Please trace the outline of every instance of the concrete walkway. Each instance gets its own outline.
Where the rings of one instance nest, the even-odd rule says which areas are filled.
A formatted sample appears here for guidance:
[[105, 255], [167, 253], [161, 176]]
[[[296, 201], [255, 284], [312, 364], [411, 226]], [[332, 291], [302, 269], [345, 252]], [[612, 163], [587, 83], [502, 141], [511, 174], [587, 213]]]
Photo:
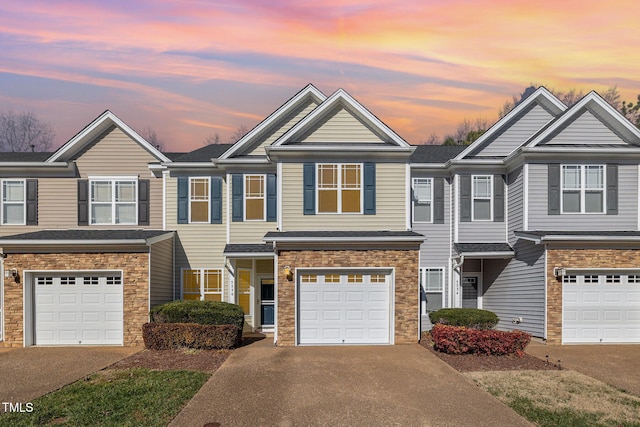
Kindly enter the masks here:
[[529, 426], [528, 422], [487, 393], [481, 390], [439, 359], [418, 345], [274, 348], [270, 340], [265, 339], [235, 351], [172, 422], [172, 426], [200, 426], [215, 422], [223, 426], [249, 426], [262, 425], [285, 426], [367, 426], [371, 425], [488, 426], [504, 425], [515, 426]]
[[35, 398], [55, 390], [106, 367], [142, 349], [139, 348], [122, 347], [28, 347], [0, 351], [0, 402], [26, 403]]
[[525, 351], [545, 361], [547, 354], [550, 362], [557, 364], [559, 359], [563, 368], [571, 369], [626, 391], [640, 396], [640, 345], [605, 345], [601, 344], [593, 345], [574, 345], [554, 346], [532, 341]]

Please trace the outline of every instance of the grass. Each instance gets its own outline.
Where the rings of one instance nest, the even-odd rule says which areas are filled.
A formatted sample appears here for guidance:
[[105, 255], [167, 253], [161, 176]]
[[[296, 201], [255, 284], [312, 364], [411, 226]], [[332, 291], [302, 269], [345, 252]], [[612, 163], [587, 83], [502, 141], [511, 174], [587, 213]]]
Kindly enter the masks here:
[[209, 374], [190, 371], [157, 371], [137, 368], [133, 369], [101, 371], [33, 401], [33, 413], [7, 413], [0, 416], [0, 426], [40, 426], [44, 425], [91, 426], [166, 426], [209, 378]]
[[573, 371], [515, 371], [493, 372], [474, 372], [465, 374], [480, 386], [530, 421], [540, 426], [560, 426], [564, 427], [593, 426], [611, 426], [640, 427], [640, 397], [626, 393], [592, 378]]

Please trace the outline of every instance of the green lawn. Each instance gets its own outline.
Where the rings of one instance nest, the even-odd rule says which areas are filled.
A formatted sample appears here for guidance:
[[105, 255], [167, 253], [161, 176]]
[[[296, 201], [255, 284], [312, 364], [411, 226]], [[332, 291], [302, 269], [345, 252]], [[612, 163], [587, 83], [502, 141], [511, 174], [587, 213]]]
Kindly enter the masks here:
[[146, 369], [127, 369], [102, 371], [49, 394], [34, 400], [32, 413], [7, 413], [0, 416], [0, 426], [33, 426], [52, 425], [75, 426], [166, 426], [209, 378], [209, 374], [191, 371], [154, 371]]

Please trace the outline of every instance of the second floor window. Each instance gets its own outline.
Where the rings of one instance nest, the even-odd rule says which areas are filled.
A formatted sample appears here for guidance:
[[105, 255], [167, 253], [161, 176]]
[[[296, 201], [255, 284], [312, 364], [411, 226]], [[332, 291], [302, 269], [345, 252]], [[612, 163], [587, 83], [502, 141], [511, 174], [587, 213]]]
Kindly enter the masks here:
[[605, 190], [604, 165], [562, 165], [561, 183], [562, 195], [561, 199], [562, 203], [562, 213], [604, 213], [605, 202], [604, 198]]
[[244, 175], [245, 183], [245, 210], [244, 208], [245, 216], [245, 220], [249, 220], [264, 221], [265, 219], [266, 206], [265, 199], [266, 194], [265, 189], [265, 175]]
[[25, 180], [2, 180], [2, 224], [25, 224]]
[[473, 221], [492, 221], [492, 195], [493, 184], [491, 175], [474, 175], [472, 178], [472, 217]]
[[317, 164], [317, 198], [318, 202], [317, 209], [317, 213], [362, 213], [362, 169], [360, 164]]
[[91, 224], [99, 225], [106, 224], [137, 224], [137, 180], [99, 179], [90, 180], [90, 218]]
[[190, 178], [189, 206], [190, 218], [190, 223], [208, 223], [210, 211], [209, 206], [209, 197], [210, 193], [209, 184], [209, 177], [204, 177], [202, 178]]
[[413, 178], [412, 182], [413, 184], [413, 222], [432, 222], [433, 190], [433, 178]]

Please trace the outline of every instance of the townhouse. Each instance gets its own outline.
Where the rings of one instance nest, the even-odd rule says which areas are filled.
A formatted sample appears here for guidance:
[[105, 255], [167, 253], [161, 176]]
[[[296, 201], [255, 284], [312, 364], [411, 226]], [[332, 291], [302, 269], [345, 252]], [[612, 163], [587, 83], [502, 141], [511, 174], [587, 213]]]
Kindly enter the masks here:
[[495, 311], [501, 319], [499, 329], [522, 329], [551, 343], [640, 342], [640, 217], [639, 206], [640, 132], [593, 91], [570, 109], [543, 88], [538, 89], [470, 146], [412, 146], [341, 88], [329, 97], [309, 84], [234, 144], [213, 144], [188, 153], [160, 153], [111, 112], [104, 113], [54, 153], [0, 153], [1, 190], [0, 241], [4, 279], [0, 296], [1, 339], [7, 346], [69, 344], [141, 344], [141, 329], [151, 306], [178, 298], [235, 302], [245, 310], [246, 328], [272, 333], [276, 345], [351, 344], [398, 344], [418, 341], [421, 330], [429, 326], [427, 313], [442, 307], [478, 307]]

